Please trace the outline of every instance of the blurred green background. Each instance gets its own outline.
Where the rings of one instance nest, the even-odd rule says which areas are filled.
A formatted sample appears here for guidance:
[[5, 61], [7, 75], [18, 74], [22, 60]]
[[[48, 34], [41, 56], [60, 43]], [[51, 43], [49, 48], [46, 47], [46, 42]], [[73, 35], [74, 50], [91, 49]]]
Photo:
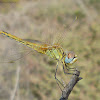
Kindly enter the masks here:
[[[74, 51], [78, 56], [78, 61], [72, 66], [78, 66], [78, 68], [81, 72], [80, 76], [84, 78], [74, 87], [74, 88], [70, 96], [69, 95], [69, 100], [100, 100], [100, 44], [100, 0], [0, 0], [0, 29], [12, 34], [21, 38], [32, 39], [36, 39], [45, 42], [53, 43], [59, 41], [66, 52], [67, 50]], [[31, 53], [27, 54], [27, 52], [32, 52], [25, 48], [20, 44], [1, 35], [0, 36], [0, 61], [1, 59], [0, 68], [0, 100], [57, 100], [61, 97], [61, 92], [56, 83], [54, 76], [56, 66], [56, 62], [44, 55], [40, 54], [35, 51]], [[63, 79], [67, 85], [70, 78], [70, 76], [63, 74], [62, 66], [60, 63], [59, 70], [57, 76], [60, 80]], [[10, 57], [14, 57], [11, 59], [22, 58], [11, 64], [7, 63], [2, 63], [5, 59]], [[77, 15], [78, 18], [75, 22], [74, 20]], [[67, 27], [70, 25], [70, 28]]]

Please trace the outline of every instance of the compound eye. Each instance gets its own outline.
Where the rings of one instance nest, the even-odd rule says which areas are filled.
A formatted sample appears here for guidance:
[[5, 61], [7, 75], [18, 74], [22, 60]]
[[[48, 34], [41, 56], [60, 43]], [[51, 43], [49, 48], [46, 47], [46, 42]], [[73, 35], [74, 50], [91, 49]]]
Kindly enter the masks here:
[[69, 51], [68, 54], [68, 58], [74, 58], [75, 57], [75, 53], [73, 51]]
[[75, 57], [74, 56], [74, 53], [68, 53], [68, 59], [71, 58]]
[[71, 55], [72, 54], [68, 53], [68, 59], [71, 58]]

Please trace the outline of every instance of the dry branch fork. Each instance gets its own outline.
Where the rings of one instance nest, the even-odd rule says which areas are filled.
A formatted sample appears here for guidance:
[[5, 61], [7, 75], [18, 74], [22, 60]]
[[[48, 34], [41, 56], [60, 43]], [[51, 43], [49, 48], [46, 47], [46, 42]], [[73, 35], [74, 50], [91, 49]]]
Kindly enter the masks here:
[[67, 86], [66, 85], [64, 89], [63, 89], [61, 98], [58, 100], [68, 100], [68, 98], [73, 88], [76, 84], [76, 83], [83, 78], [79, 77], [80, 73], [80, 71], [75, 71], [75, 73], [72, 77], [70, 81]]

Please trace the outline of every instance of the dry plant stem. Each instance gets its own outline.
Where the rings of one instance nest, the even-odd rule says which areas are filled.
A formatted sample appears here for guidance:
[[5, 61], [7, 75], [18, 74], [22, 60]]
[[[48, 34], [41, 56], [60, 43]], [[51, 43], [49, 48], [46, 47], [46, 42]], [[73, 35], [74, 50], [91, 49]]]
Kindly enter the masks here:
[[59, 99], [62, 100], [68, 100], [68, 98], [73, 88], [76, 84], [76, 83], [83, 78], [79, 77], [80, 73], [80, 71], [75, 71], [75, 75], [73, 75], [70, 81], [67, 86], [63, 89], [61, 98]]
[[16, 82], [13, 92], [11, 94], [11, 99], [9, 100], [15, 100], [15, 96], [18, 88], [19, 83], [20, 71], [20, 66], [18, 67], [17, 67], [16, 71], [17, 69], [16, 74]]

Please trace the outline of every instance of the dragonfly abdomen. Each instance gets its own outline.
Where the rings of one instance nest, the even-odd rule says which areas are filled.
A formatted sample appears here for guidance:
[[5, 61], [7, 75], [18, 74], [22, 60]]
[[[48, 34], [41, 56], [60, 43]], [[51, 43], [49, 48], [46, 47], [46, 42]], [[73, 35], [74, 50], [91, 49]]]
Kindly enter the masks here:
[[43, 52], [42, 48], [41, 50], [41, 45], [29, 42], [22, 39], [11, 34], [3, 31], [0, 31], [0, 34], [7, 36], [7, 37], [16, 41], [22, 44], [27, 46], [28, 47], [33, 49], [39, 52]]

